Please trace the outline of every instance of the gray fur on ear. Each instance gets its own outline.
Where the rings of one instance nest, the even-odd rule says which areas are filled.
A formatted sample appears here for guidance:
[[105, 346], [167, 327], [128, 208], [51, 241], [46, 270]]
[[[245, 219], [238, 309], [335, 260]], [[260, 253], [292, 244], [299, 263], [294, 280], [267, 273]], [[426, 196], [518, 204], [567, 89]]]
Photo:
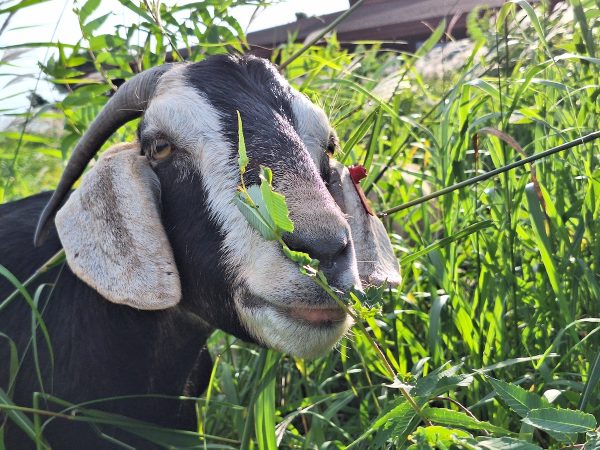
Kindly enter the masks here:
[[399, 266], [383, 223], [375, 216], [368, 213], [363, 204], [346, 167], [333, 159], [329, 161], [332, 171], [330, 182], [330, 191], [334, 199], [340, 208], [346, 215], [351, 228], [352, 237], [358, 266], [359, 275], [363, 286], [381, 286], [386, 282], [393, 287], [401, 282], [401, 276]]
[[140, 151], [138, 143], [118, 144], [105, 152], [84, 177], [80, 187], [72, 193], [65, 205], [58, 211], [55, 221], [59, 236], [64, 248], [69, 266], [75, 274], [109, 301], [144, 310], [160, 310], [176, 305], [181, 299], [181, 286], [171, 247], [160, 219], [160, 189], [159, 180]]

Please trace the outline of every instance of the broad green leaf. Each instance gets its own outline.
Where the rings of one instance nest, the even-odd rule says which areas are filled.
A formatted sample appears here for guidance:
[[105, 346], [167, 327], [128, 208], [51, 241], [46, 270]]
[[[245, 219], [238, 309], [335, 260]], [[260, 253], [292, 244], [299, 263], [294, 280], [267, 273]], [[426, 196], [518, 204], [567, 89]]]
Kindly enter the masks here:
[[24, 1], [20, 1], [16, 4], [6, 8], [0, 9], [0, 14], [14, 13], [24, 8], [49, 1], [50, 0], [22, 0]]
[[[593, 430], [597, 425], [596, 421], [593, 415], [575, 410], [551, 408], [532, 409], [529, 413], [523, 420], [523, 422], [542, 430], [557, 433], [565, 433], [563, 442], [571, 442], [571, 438], [568, 434], [577, 433], [581, 433]], [[557, 439], [561, 437], [554, 434]]]
[[509, 407], [512, 410], [522, 417], [526, 417], [531, 410], [541, 408], [545, 406], [549, 406], [549, 403], [540, 396], [532, 392], [529, 392], [515, 384], [509, 383], [486, 376], [486, 378], [490, 383], [498, 395]]
[[[417, 426], [421, 420], [417, 415], [416, 412], [409, 403], [405, 401], [399, 408], [395, 408], [393, 414], [389, 415], [388, 418], [375, 437], [373, 443], [376, 448], [382, 448], [384, 443], [389, 437], [390, 435], [400, 442], [404, 442]], [[422, 399], [415, 398], [416, 403], [421, 403]], [[377, 422], [382, 423], [381, 419]]]
[[153, 22], [153, 18], [142, 8], [138, 7], [133, 1], [129, 0], [118, 0], [121, 4], [129, 9], [139, 16], [143, 18], [147, 21], [151, 23]]
[[384, 441], [391, 435], [393, 431], [397, 431], [394, 435], [405, 434], [409, 428], [413, 420], [416, 416], [416, 412], [404, 398], [400, 398], [396, 401], [395, 406], [389, 406], [387, 411], [383, 412], [360, 437], [350, 444], [347, 448], [352, 448], [364, 440], [375, 431], [381, 430], [376, 438], [379, 441]]
[[308, 265], [312, 266], [319, 261], [311, 259], [310, 255], [304, 252], [294, 251], [290, 249], [286, 246], [283, 246], [282, 249], [285, 255], [291, 260], [303, 266]]
[[[83, 31], [86, 35], [90, 35], [94, 33], [97, 29], [101, 27], [112, 14], [113, 13], [107, 13], [95, 19], [84, 25]], [[73, 57], [68, 60], [71, 65], [73, 64]]]
[[509, 431], [485, 421], [479, 421], [469, 416], [463, 412], [456, 411], [444, 408], [434, 408], [428, 407], [423, 409], [423, 414], [434, 423], [455, 427], [461, 427], [474, 430], [483, 430], [502, 435], [511, 433]]
[[261, 180], [262, 180], [271, 186], [273, 181], [272, 170], [268, 167], [260, 165], [260, 172], [259, 176]]
[[268, 215], [270, 219], [279, 230], [286, 232], [293, 232], [294, 228], [293, 222], [289, 219], [289, 212], [283, 195], [274, 191], [268, 181], [263, 179], [260, 186], [263, 201]]
[[421, 397], [430, 398], [447, 392], [455, 389], [460, 386], [467, 386], [471, 383], [473, 379], [471, 375], [458, 374], [458, 372], [462, 366], [462, 363], [445, 370], [441, 367], [433, 371], [426, 376], [418, 380], [412, 393], [417, 396]]
[[257, 231], [267, 240], [275, 240], [276, 236], [273, 230], [274, 224], [270, 221], [269, 216], [262, 213], [266, 213], [266, 209], [262, 200], [261, 192], [259, 187], [254, 185], [246, 190], [254, 203], [254, 205], [249, 204], [245, 194], [242, 192], [237, 193], [233, 200], [236, 205], [242, 214], [253, 228]]

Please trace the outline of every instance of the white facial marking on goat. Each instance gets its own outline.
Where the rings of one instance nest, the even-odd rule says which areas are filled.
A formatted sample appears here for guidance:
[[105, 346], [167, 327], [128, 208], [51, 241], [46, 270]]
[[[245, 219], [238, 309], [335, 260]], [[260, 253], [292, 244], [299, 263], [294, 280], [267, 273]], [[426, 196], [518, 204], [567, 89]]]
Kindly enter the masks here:
[[343, 322], [325, 327], [319, 327], [308, 330], [306, 326], [290, 319], [278, 311], [270, 307], [249, 309], [242, 306], [238, 312], [246, 316], [249, 332], [260, 341], [275, 349], [303, 358], [313, 358], [321, 355], [332, 348], [347, 332], [354, 322], [348, 315]]
[[[317, 299], [323, 298], [323, 291], [310, 279], [299, 272], [298, 267], [284, 256], [276, 242], [264, 240], [247, 222], [232, 201], [240, 184], [239, 170], [231, 154], [235, 151], [224, 136], [221, 113], [203, 95], [187, 82], [185, 75], [186, 64], [173, 69], [162, 77], [155, 96], [146, 111], [144, 120], [145, 130], [159, 130], [179, 148], [189, 152], [194, 165], [202, 177], [203, 187], [207, 194], [208, 209], [212, 218], [222, 230], [224, 239], [222, 247], [226, 269], [235, 276], [235, 305], [242, 323], [254, 338], [268, 346], [300, 356], [314, 356], [327, 350], [345, 333], [350, 325], [349, 320], [330, 327], [316, 327], [304, 325], [280, 314], [281, 307], [300, 304], [309, 305]], [[343, 276], [349, 285], [359, 283], [355, 260], [352, 270]], [[259, 307], [249, 307], [243, 302], [253, 296], [263, 299], [265, 304]], [[310, 139], [312, 135], [306, 132], [302, 139]], [[339, 210], [331, 198], [331, 208]], [[310, 124], [305, 124], [302, 129], [309, 130]], [[298, 199], [305, 194], [299, 192]], [[278, 310], [269, 305], [277, 305]]]

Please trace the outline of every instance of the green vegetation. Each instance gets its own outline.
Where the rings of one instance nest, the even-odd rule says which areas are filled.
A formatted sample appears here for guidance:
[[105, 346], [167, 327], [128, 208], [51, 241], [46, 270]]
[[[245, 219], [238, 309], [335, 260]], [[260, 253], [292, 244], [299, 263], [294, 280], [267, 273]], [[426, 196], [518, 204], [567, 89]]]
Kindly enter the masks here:
[[[458, 448], [471, 449], [600, 448], [600, 340], [600, 143], [595, 141], [384, 218], [402, 266], [404, 283], [396, 289], [374, 291], [352, 305], [371, 338], [358, 326], [330, 355], [314, 361], [299, 360], [245, 344], [219, 331], [209, 343], [215, 364], [209, 390], [198, 401], [198, 435], [119, 422], [121, 427], [167, 446], [209, 448]], [[343, 145], [336, 157], [345, 164], [362, 163], [370, 173], [362, 183], [378, 212], [597, 130], [600, 122], [600, 14], [597, 0], [570, 0], [551, 9], [515, 0], [496, 12], [479, 11], [470, 15], [469, 27], [472, 44], [463, 64], [445, 71], [441, 77], [426, 77], [417, 69], [443, 37], [443, 23], [415, 54], [386, 50], [373, 43], [359, 45], [352, 53], [342, 49], [334, 34], [327, 37], [326, 45], [312, 47], [285, 66], [285, 78], [327, 111]], [[0, 194], [6, 202], [53, 186], [73, 144], [107, 99], [101, 95], [113, 87], [111, 80], [130, 77], [134, 67], [147, 67], [164, 62], [171, 47], [187, 48], [193, 61], [226, 49], [226, 44], [242, 49], [244, 34], [227, 9], [246, 1], [206, 2], [187, 7], [139, 7], [127, 0], [120, 1], [139, 15], [139, 22], [104, 35], [95, 34], [105, 18], [97, 0], [90, 0], [78, 10], [83, 38], [76, 46], [56, 45], [59, 54], [42, 68], [53, 82], [69, 87], [81, 84], [56, 105], [34, 110], [35, 116], [64, 119], [64, 133], [49, 136], [11, 130], [0, 135]], [[13, 405], [9, 395], [0, 390], [0, 406], [36, 440], [46, 415]], [[85, 406], [76, 419], [106, 423], [116, 419]], [[92, 63], [105, 81], [90, 82], [77, 67]], [[277, 49], [273, 60], [284, 61], [302, 46], [290, 43]], [[132, 138], [135, 125], [128, 125], [113, 137], [113, 142]], [[280, 205], [264, 170], [262, 191]], [[391, 378], [387, 365], [398, 375]]]

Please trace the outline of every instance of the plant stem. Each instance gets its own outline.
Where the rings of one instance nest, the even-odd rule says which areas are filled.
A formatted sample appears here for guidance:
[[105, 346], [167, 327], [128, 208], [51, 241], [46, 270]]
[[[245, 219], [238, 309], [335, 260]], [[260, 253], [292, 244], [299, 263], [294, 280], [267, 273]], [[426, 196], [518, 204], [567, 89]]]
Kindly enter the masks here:
[[[337, 295], [331, 288], [328, 283], [324, 282], [319, 276], [320, 275], [325, 278], [323, 273], [319, 272], [316, 277], [314, 277], [315, 282], [333, 299], [345, 312], [351, 316], [375, 351], [379, 358], [383, 363], [387, 370], [391, 380], [393, 382], [397, 381], [397, 377], [391, 365], [380, 348], [374, 340], [360, 319]], [[432, 423], [423, 415], [422, 410], [408, 391], [400, 385], [399, 390], [420, 418], [429, 425]]]
[[500, 174], [551, 155], [594, 140], [600, 138], [600, 131], [596, 131], [587, 135], [565, 143], [529, 157], [509, 164], [480, 175], [463, 181], [447, 187], [427, 195], [378, 213], [377, 217], [384, 217], [411, 207], [428, 201], [441, 196], [488, 179]]

